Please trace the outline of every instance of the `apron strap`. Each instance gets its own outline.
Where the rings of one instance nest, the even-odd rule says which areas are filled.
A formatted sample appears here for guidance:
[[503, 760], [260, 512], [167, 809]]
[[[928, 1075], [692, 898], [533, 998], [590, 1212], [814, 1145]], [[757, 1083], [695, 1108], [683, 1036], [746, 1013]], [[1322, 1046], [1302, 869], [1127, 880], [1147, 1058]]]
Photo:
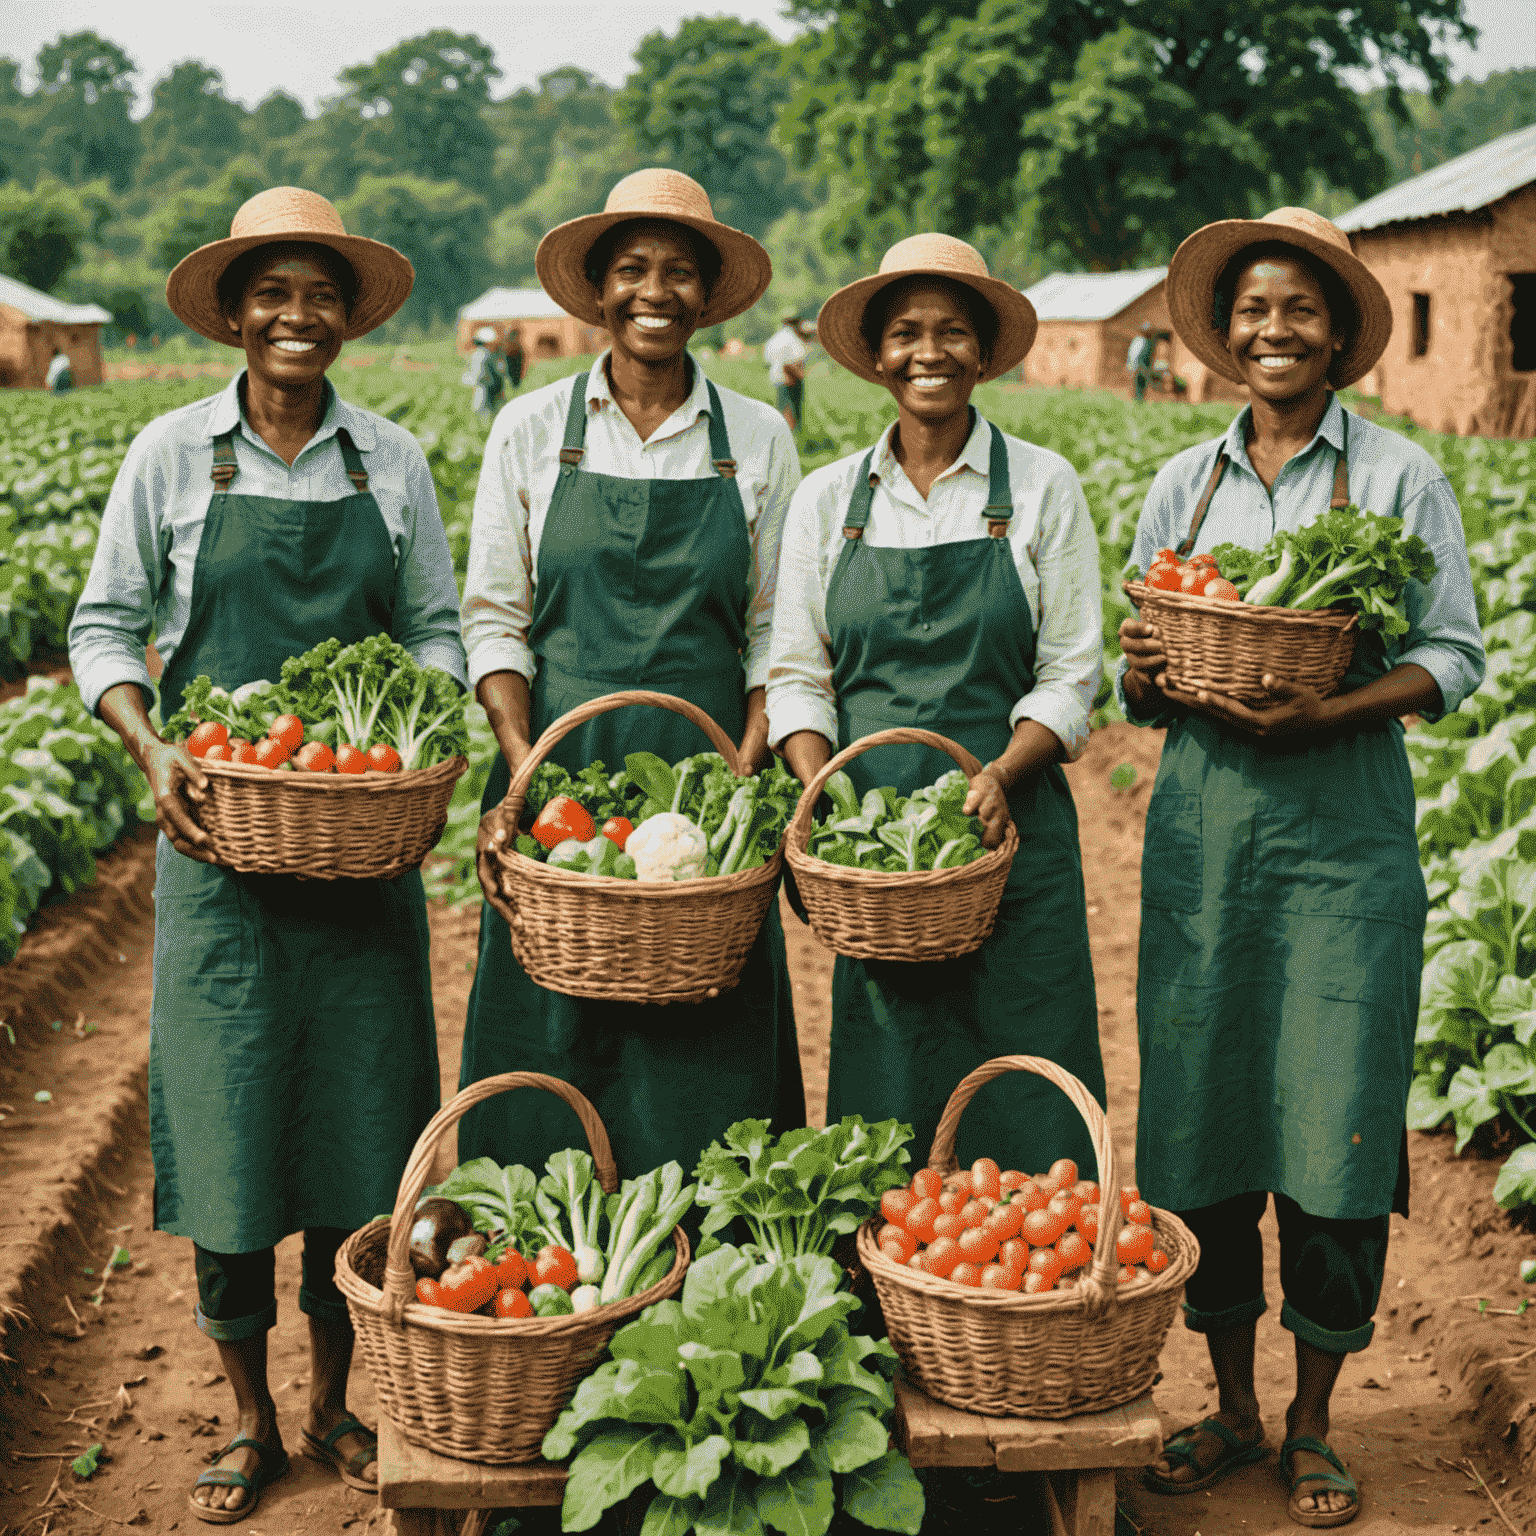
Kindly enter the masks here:
[[590, 372], [583, 372], [575, 377], [573, 390], [568, 407], [563, 445], [559, 455], [562, 475], [568, 475], [581, 463], [584, 453], [586, 426], [586, 389]]
[[1224, 446], [1218, 449], [1218, 453], [1205, 489], [1197, 505], [1191, 525], [1185, 538], [1177, 547], [1176, 553], [1182, 558], [1187, 558], [1190, 554], [1215, 492], [1224, 474], [1228, 461], [1228, 456]]
[[227, 432], [215, 437], [211, 479], [218, 493], [227, 493], [238, 468], [232, 442], [234, 428]]
[[347, 475], [352, 481], [357, 494], [366, 494], [369, 488], [368, 475], [360, 453], [346, 428], [337, 427], [336, 438], [341, 450]]
[[1341, 408], [1341, 445], [1337, 456], [1333, 489], [1330, 509], [1335, 510], [1344, 508], [1351, 503], [1347, 461], [1347, 445], [1349, 412]]
[[845, 517], [843, 533], [846, 540], [855, 541], [861, 539], [870, 514], [874, 481], [871, 470], [874, 448], [871, 448], [862, 461], [857, 474]]
[[724, 478], [734, 478], [737, 472], [737, 463], [731, 455], [728, 433], [725, 423], [722, 404], [714, 383], [706, 378], [706, 383], [710, 409], [710, 452], [712, 464], [719, 475]]
[[989, 488], [988, 503], [983, 515], [986, 520], [988, 535], [995, 539], [1006, 538], [1010, 520], [1014, 511], [1006, 446], [1003, 434], [996, 426], [989, 423], [992, 432], [989, 459]]

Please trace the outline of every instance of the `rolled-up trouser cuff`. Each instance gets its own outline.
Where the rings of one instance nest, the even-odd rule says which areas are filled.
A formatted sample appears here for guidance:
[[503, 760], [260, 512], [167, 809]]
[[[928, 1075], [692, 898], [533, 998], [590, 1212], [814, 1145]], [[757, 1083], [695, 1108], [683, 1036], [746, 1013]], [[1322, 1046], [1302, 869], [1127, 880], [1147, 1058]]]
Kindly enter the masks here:
[[298, 1294], [298, 1303], [300, 1312], [325, 1322], [338, 1323], [347, 1323], [351, 1320], [345, 1301], [319, 1296], [302, 1285]]
[[1358, 1327], [1344, 1331], [1334, 1331], [1323, 1328], [1305, 1318], [1287, 1300], [1283, 1304], [1280, 1319], [1281, 1326], [1290, 1331], [1303, 1341], [1323, 1351], [1336, 1354], [1364, 1351], [1371, 1342], [1374, 1331], [1374, 1320], [1370, 1320]]
[[211, 1319], [206, 1316], [200, 1304], [195, 1308], [195, 1318], [198, 1328], [211, 1338], [221, 1342], [237, 1342], [252, 1338], [270, 1330], [276, 1325], [277, 1307], [275, 1300], [259, 1312], [242, 1317], [227, 1319]]
[[1183, 1302], [1185, 1325], [1189, 1330], [1199, 1333], [1216, 1332], [1254, 1322], [1267, 1311], [1267, 1299], [1261, 1294], [1253, 1299], [1216, 1312], [1203, 1312]]

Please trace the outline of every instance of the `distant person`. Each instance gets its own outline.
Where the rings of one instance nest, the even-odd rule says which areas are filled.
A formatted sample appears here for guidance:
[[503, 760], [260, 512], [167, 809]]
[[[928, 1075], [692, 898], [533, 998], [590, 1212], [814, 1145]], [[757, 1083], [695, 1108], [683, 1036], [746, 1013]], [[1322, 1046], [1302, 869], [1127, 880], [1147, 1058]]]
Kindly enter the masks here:
[[799, 431], [803, 414], [804, 372], [808, 352], [800, 333], [800, 317], [792, 311], [781, 316], [781, 326], [764, 345], [763, 356], [769, 367], [769, 382], [776, 386], [778, 408], [792, 431]]
[[1150, 322], [1144, 322], [1132, 340], [1126, 358], [1126, 369], [1133, 374], [1134, 398], [1138, 403], [1144, 400], [1148, 384], [1152, 376], [1156, 339]]
[[513, 328], [506, 339], [503, 364], [509, 389], [514, 392], [520, 387], [525, 370], [526, 359], [522, 345], [520, 329]]
[[55, 347], [45, 375], [45, 387], [53, 393], [63, 393], [75, 388], [75, 379], [69, 359], [59, 348]]
[[501, 403], [506, 381], [506, 375], [495, 350], [498, 337], [494, 327], [484, 326], [474, 332], [474, 347], [471, 351], [462, 381], [473, 389], [472, 407], [477, 417], [485, 424], [489, 425]]

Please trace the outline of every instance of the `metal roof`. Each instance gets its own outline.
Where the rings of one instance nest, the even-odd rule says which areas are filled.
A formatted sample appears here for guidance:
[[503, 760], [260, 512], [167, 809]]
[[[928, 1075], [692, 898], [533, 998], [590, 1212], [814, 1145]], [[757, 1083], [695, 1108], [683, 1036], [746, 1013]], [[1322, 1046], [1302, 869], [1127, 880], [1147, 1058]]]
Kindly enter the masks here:
[[35, 321], [48, 321], [64, 324], [109, 323], [114, 318], [110, 312], [98, 305], [66, 303], [0, 273], [0, 303], [18, 310], [28, 318]]
[[1161, 283], [1167, 274], [1167, 267], [1099, 274], [1059, 273], [1050, 275], [1024, 291], [1041, 321], [1100, 321], [1112, 318]]
[[1514, 191], [1536, 181], [1536, 123], [1503, 136], [1407, 180], [1362, 203], [1334, 221], [1345, 231], [1367, 230], [1394, 223], [1483, 208]]
[[494, 287], [459, 310], [460, 319], [474, 321], [558, 319], [566, 317], [566, 312], [540, 288], [520, 288]]

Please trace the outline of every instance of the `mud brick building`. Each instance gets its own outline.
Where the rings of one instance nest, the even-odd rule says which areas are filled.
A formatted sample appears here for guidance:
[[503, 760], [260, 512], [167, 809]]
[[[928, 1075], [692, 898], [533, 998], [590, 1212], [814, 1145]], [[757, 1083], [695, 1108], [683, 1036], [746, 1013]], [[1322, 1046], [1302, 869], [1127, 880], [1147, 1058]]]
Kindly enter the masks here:
[[563, 311], [541, 288], [526, 289], [495, 287], [459, 310], [456, 342], [458, 352], [466, 354], [472, 349], [474, 332], [483, 326], [492, 326], [502, 343], [514, 328], [519, 330], [524, 355], [530, 365], [538, 359], [595, 354], [608, 344], [607, 331], [589, 325]]
[[77, 387], [102, 383], [103, 373], [99, 328], [113, 318], [102, 306], [66, 303], [7, 276], [0, 275], [0, 387], [42, 388], [55, 346], [68, 357]]

